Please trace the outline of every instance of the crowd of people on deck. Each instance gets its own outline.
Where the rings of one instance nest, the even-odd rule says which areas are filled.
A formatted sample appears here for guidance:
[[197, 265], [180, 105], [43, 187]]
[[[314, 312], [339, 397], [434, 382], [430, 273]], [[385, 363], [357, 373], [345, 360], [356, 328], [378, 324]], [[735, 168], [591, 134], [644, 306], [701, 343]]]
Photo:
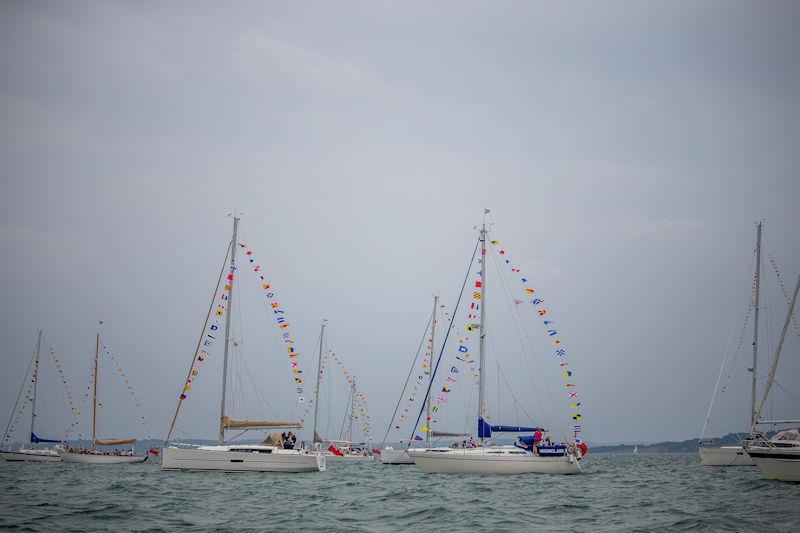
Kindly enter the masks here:
[[296, 435], [291, 432], [281, 434], [281, 440], [283, 449], [288, 450], [293, 450], [295, 447], [297, 439]]

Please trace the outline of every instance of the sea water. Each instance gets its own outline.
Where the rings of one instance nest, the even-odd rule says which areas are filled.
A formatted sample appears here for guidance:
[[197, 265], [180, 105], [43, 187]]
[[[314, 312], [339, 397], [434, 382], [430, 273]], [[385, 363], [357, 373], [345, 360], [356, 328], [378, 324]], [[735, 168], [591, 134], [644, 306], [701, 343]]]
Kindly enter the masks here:
[[494, 476], [422, 474], [414, 465], [346, 464], [330, 462], [326, 472], [305, 474], [161, 472], [158, 459], [135, 465], [88, 465], [53, 463], [0, 463], [0, 527], [24, 530], [98, 531], [103, 530], [180, 531], [228, 530], [233, 531], [422, 531], [445, 530], [527, 531], [540, 530], [578, 531], [629, 530], [654, 531], [701, 529], [735, 531], [800, 530], [800, 484], [764, 480], [756, 467], [702, 468], [694, 454], [589, 455], [581, 462], [585, 473], [575, 476], [541, 475]]

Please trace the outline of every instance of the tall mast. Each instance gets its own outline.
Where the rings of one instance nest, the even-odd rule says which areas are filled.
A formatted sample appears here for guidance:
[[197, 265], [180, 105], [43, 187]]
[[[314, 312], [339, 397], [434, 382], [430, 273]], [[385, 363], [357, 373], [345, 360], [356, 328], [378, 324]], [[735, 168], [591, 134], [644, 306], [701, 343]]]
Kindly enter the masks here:
[[[486, 227], [484, 220], [480, 233], [479, 243], [481, 247], [481, 265], [480, 310], [479, 343], [479, 384], [478, 407], [478, 417], [481, 424], [485, 414], [485, 379], [484, 375], [485, 367], [485, 338], [486, 330], [485, 325], [486, 297], [485, 299], [486, 285]], [[482, 444], [485, 438], [480, 437]]]
[[318, 416], [319, 400], [318, 402], [321, 377], [321, 368], [323, 345], [324, 329], [326, 322], [325, 318], [322, 322], [320, 335], [318, 361], [318, 369], [316, 379], [315, 395], [314, 400], [315, 409], [314, 414], [313, 435], [312, 437], [314, 442], [319, 442], [317, 430]]
[[38, 375], [40, 363], [40, 352], [42, 336], [42, 330], [40, 329], [38, 333], [38, 338], [36, 348], [36, 353], [33, 374], [33, 385], [32, 408], [30, 429], [31, 441], [32, 441], [34, 433], [34, 427], [36, 415], [36, 399], [38, 380]]
[[[438, 295], [434, 297], [434, 302], [431, 326], [430, 351], [429, 363], [427, 373], [429, 377], [429, 381], [431, 388], [433, 378], [432, 367], [433, 363], [432, 360], [434, 352], [435, 340], [435, 334], [436, 316], [438, 304]], [[430, 442], [431, 432], [430, 428], [431, 424], [431, 404], [432, 394], [428, 394], [426, 404], [426, 448], [430, 448]]]
[[760, 274], [761, 254], [762, 222], [758, 222], [757, 227], [756, 257], [755, 280], [754, 322], [753, 352], [752, 373], [751, 408], [751, 427], [756, 425], [756, 399], [758, 351], [758, 337], [759, 315], [760, 293]]
[[355, 380], [353, 379], [351, 387], [350, 402], [350, 415], [349, 420], [348, 435], [347, 440], [351, 442], [353, 441], [353, 424], [355, 416], [355, 395], [356, 389]]
[[92, 423], [92, 452], [94, 452], [96, 447], [96, 421], [97, 399], [98, 364], [99, 354], [99, 331], [96, 335], [96, 346], [94, 362], [93, 383], [93, 400]]
[[233, 309], [234, 282], [233, 278], [235, 274], [235, 262], [238, 225], [239, 219], [234, 211], [233, 219], [234, 219], [232, 239], [230, 245], [231, 256], [230, 257], [230, 266], [228, 280], [230, 288], [228, 292], [227, 309], [225, 325], [225, 335], [223, 361], [222, 390], [220, 409], [220, 417], [219, 440], [220, 445], [224, 444], [224, 432], [223, 419], [225, 415], [228, 360], [230, 337], [230, 329], [231, 317]]

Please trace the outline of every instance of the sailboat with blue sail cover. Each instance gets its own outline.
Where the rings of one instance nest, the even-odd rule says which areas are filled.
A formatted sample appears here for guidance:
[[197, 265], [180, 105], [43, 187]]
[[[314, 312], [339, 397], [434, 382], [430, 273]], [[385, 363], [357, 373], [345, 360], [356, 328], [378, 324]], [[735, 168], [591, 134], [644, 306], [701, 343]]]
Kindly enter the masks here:
[[[572, 441], [559, 444], [544, 444], [541, 439], [543, 427], [495, 424], [489, 422], [486, 398], [486, 280], [488, 265], [486, 258], [488, 232], [485, 221], [480, 228], [478, 243], [480, 250], [480, 280], [475, 283], [476, 292], [472, 296], [479, 305], [472, 304], [471, 308], [481, 314], [469, 314], [468, 318], [475, 320], [479, 318], [479, 323], [467, 325], [467, 331], [479, 331], [479, 361], [476, 371], [478, 382], [477, 429], [478, 443], [456, 447], [442, 448], [408, 449], [407, 453], [421, 470], [426, 473], [475, 474], [521, 474], [528, 473], [577, 474], [581, 472], [580, 460], [586, 452], [586, 446], [577, 439], [577, 433], [573, 433]], [[495, 433], [515, 433], [528, 434], [519, 437], [514, 445], [501, 445], [493, 443], [492, 438]], [[415, 431], [427, 431], [431, 423], [427, 420], [423, 427], [416, 426]], [[432, 394], [432, 380], [428, 387], [427, 396]], [[564, 370], [564, 377], [573, 375], [571, 371]], [[580, 415], [575, 412], [573, 420], [580, 420]], [[458, 351], [467, 352], [466, 347], [460, 346]], [[563, 350], [557, 349], [559, 357], [563, 354]], [[561, 341], [554, 339], [552, 344], [556, 345]], [[448, 392], [448, 387], [444, 386], [441, 391]], [[533, 289], [526, 289], [527, 293], [533, 293]], [[540, 309], [539, 317], [545, 313]], [[452, 367], [452, 371], [458, 371], [457, 367]], [[437, 361], [434, 376], [439, 365]], [[567, 383], [568, 390], [573, 384]], [[570, 398], [576, 393], [570, 392]]]
[[[39, 437], [36, 433], [36, 421], [37, 417], [36, 408], [37, 393], [40, 370], [43, 331], [39, 330], [32, 366], [30, 381], [26, 373], [26, 382], [29, 382], [29, 388], [25, 398], [30, 401], [31, 407], [30, 434], [29, 444], [60, 444], [61, 440], [50, 439]], [[33, 446], [23, 446], [17, 450], [7, 449], [0, 451], [0, 455], [7, 461], [61, 461], [59, 446], [52, 448], [44, 448]], [[14, 423], [15, 416], [20, 417], [25, 409], [15, 407], [15, 411], [8, 423], [3, 443], [4, 445], [8, 442]], [[60, 373], [60, 363], [57, 367]], [[21, 397], [22, 389], [19, 391]]]

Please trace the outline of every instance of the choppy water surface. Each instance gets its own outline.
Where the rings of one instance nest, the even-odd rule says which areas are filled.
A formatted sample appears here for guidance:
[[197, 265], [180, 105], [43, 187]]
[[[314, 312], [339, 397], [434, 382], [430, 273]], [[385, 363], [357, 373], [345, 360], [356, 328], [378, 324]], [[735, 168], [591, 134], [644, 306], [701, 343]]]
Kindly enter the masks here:
[[484, 529], [494, 531], [514, 531], [540, 529], [573, 531], [694, 529], [799, 531], [800, 523], [800, 484], [765, 481], [756, 468], [701, 468], [695, 455], [589, 455], [583, 462], [583, 476], [453, 476], [421, 474], [414, 466], [383, 466], [379, 464], [329, 464], [328, 472], [313, 474], [292, 474], [161, 472], [157, 461], [136, 465], [84, 465], [53, 463], [0, 463], [0, 527], [27, 530], [238, 530], [414, 531]]

